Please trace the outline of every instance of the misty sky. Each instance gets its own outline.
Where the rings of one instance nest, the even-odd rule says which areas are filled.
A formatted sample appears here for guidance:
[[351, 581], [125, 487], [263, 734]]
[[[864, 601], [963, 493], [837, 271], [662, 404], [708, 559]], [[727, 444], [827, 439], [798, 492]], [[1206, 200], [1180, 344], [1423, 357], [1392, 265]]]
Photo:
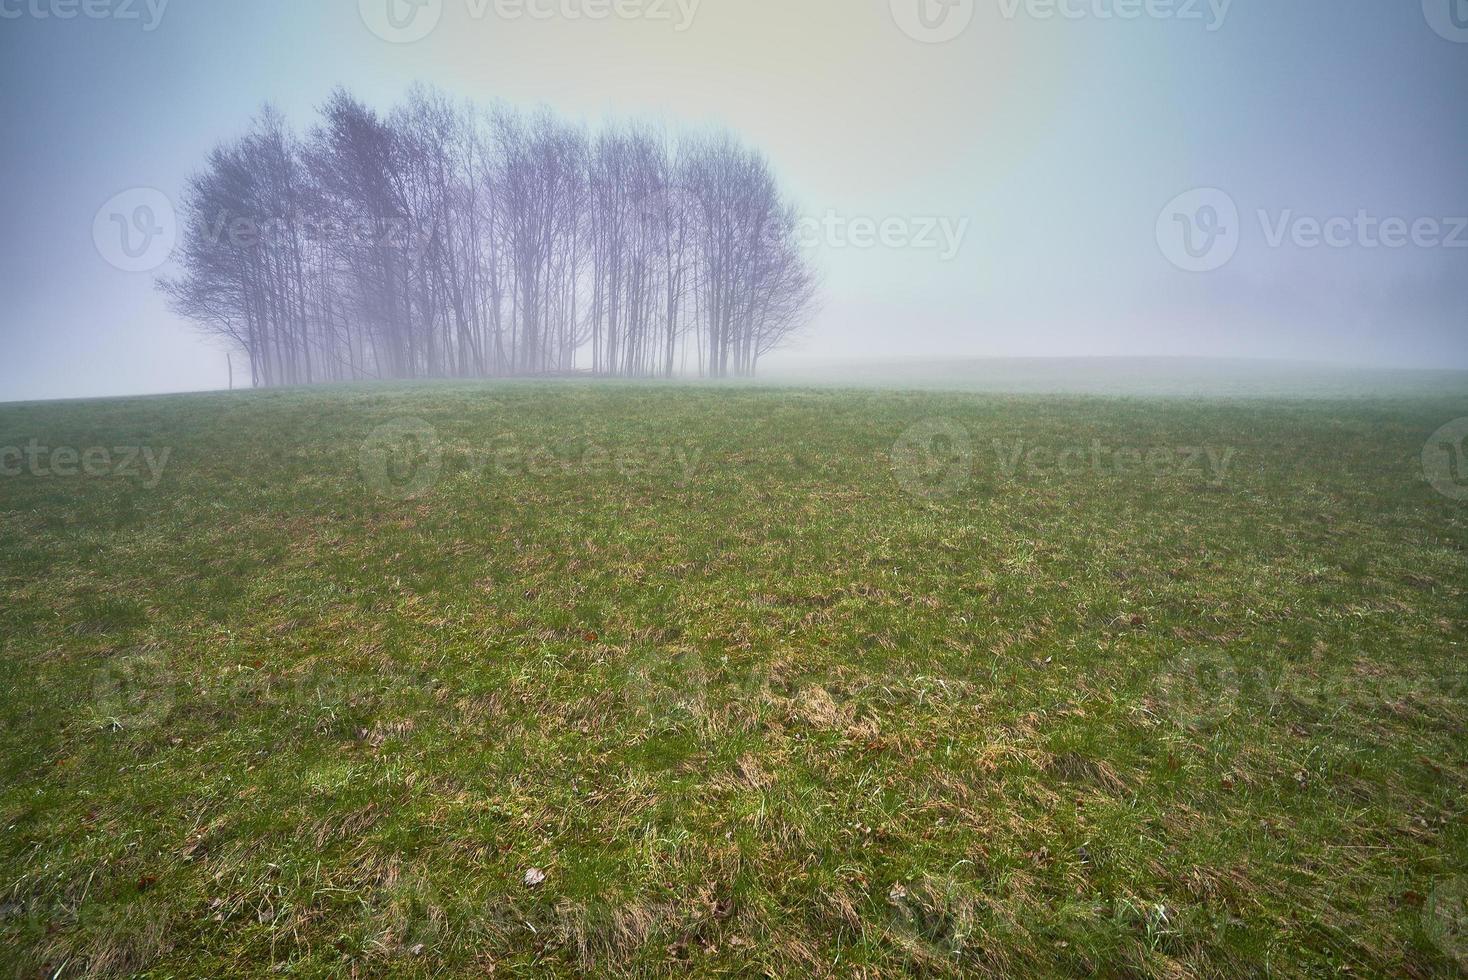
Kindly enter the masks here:
[[[108, 263], [94, 241], [94, 218], [113, 194], [144, 186], [174, 197], [214, 144], [239, 134], [266, 100], [304, 130], [336, 84], [385, 109], [417, 80], [484, 102], [541, 103], [589, 124], [609, 116], [728, 126], [762, 149], [805, 214], [824, 281], [821, 312], [787, 358], [841, 357], [1191, 354], [1325, 359], [1398, 366], [1468, 367], [1468, 0], [893, 0], [616, 0], [630, 17], [595, 18], [609, 0], [371, 0], [0, 0], [4, 238], [0, 248], [0, 400], [223, 387], [225, 355], [168, 311], [150, 272], [125, 272]], [[427, 35], [408, 44], [383, 39], [395, 31]]]

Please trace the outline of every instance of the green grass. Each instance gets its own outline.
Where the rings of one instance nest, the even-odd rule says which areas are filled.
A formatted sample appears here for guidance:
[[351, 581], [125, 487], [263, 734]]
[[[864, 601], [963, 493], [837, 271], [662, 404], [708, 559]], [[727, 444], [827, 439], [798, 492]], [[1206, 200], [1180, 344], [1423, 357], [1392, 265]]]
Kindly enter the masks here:
[[[0, 445], [171, 448], [162, 478], [4, 476], [0, 488], [0, 964], [7, 974], [290, 975], [759, 975], [1453, 975], [1468, 964], [1466, 673], [1468, 505], [1433, 492], [1419, 460], [1429, 434], [1468, 411], [1468, 394], [1350, 401], [1205, 401], [573, 383], [365, 386], [0, 407]], [[383, 481], [414, 476], [381, 464], [377, 426], [422, 419], [439, 440], [437, 479], [412, 497]], [[1164, 452], [1157, 472], [1051, 459], [1094, 444]], [[948, 469], [900, 438], [917, 423], [922, 429], [968, 440], [972, 465]], [[1189, 446], [1231, 454], [1225, 472], [1177, 462]], [[1002, 457], [1049, 450], [1007, 470]]]

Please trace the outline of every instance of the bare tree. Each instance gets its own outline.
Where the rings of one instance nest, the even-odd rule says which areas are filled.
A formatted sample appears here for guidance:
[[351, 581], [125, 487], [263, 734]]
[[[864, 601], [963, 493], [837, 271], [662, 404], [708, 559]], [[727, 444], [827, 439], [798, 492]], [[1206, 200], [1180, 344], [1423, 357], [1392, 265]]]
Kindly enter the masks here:
[[383, 116], [342, 90], [333, 93], [304, 142], [291, 134], [280, 115], [266, 107], [242, 139], [217, 148], [183, 194], [184, 231], [180, 274], [159, 284], [179, 312], [247, 357], [254, 384], [296, 384], [357, 378], [468, 377], [589, 370], [625, 376], [674, 376], [692, 353], [700, 375], [753, 375], [761, 358], [801, 326], [814, 306], [815, 280], [806, 258], [794, 245], [795, 210], [783, 200], [765, 158], [724, 134], [681, 140], [653, 127], [613, 124], [592, 138], [544, 110], [528, 114], [501, 107], [489, 113], [428, 88], [414, 87], [400, 106]]

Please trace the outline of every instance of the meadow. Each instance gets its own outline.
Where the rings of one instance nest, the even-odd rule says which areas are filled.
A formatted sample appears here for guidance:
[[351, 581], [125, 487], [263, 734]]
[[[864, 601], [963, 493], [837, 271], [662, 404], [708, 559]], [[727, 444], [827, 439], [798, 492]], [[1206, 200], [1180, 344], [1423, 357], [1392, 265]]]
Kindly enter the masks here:
[[0, 406], [0, 880], [0, 972], [18, 976], [1005, 976], [1459, 976], [1468, 966], [1468, 602], [1468, 486], [1429, 480], [1422, 458], [1433, 432], [1468, 413], [1468, 385], [1355, 397], [1173, 397], [551, 381], [362, 385]]

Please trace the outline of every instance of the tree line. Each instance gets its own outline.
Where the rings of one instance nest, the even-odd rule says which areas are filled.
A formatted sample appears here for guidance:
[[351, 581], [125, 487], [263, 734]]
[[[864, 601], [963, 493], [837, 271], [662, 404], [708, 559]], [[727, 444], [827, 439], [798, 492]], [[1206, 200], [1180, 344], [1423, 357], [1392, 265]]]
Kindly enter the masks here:
[[587, 371], [619, 376], [746, 376], [812, 314], [816, 276], [794, 238], [798, 214], [782, 193], [765, 158], [726, 133], [673, 134], [649, 125], [614, 123], [593, 134], [550, 113], [455, 102], [436, 90], [415, 86], [400, 105], [384, 115], [339, 89], [306, 135], [294, 133], [280, 114], [266, 106], [243, 137], [217, 147], [180, 197], [179, 273], [159, 282], [175, 310], [244, 355], [257, 386], [373, 378], [482, 377]]

